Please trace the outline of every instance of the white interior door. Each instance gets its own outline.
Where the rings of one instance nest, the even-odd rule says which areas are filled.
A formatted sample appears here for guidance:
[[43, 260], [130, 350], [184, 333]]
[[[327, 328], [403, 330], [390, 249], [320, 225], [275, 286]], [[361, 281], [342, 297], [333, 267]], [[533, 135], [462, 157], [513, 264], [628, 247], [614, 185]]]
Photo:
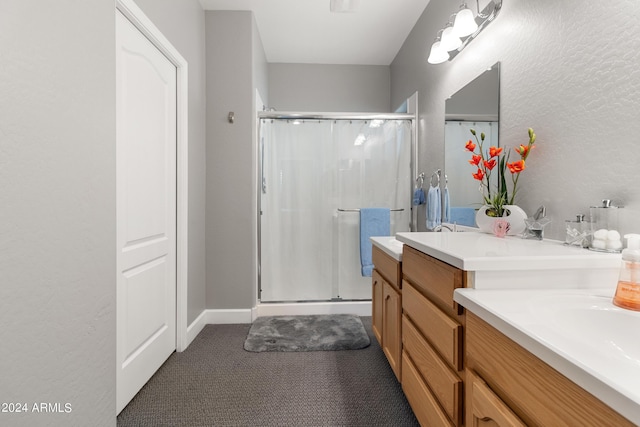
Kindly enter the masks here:
[[176, 71], [176, 67], [125, 17], [117, 10], [116, 17], [117, 186], [117, 412], [119, 413], [176, 348]]

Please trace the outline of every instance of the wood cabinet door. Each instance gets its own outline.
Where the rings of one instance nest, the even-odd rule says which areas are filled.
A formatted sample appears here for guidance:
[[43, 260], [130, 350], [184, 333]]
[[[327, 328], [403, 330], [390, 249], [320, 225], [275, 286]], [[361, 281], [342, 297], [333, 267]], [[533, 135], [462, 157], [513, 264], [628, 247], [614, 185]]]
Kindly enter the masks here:
[[382, 330], [383, 336], [382, 340], [383, 344], [383, 350], [397, 378], [400, 382], [401, 376], [401, 324], [402, 304], [400, 295], [388, 282], [383, 282], [383, 326]]
[[527, 427], [500, 398], [496, 395], [491, 390], [481, 378], [471, 371], [467, 369], [466, 374], [466, 392], [467, 427]]
[[383, 279], [375, 268], [372, 273], [372, 330], [379, 344], [383, 347], [383, 339], [382, 335], [383, 325]]

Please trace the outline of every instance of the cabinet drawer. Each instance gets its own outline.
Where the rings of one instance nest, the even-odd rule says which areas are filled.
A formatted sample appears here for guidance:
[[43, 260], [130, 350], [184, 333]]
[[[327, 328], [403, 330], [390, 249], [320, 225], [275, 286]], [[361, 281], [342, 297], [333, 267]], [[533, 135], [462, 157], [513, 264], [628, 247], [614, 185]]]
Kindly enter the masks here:
[[453, 293], [456, 288], [463, 287], [463, 271], [450, 265], [435, 259], [404, 244], [403, 253], [403, 274], [420, 290], [436, 300], [444, 306], [454, 310], [455, 314], [458, 310], [458, 305], [453, 299]]
[[411, 358], [416, 369], [421, 375], [433, 393], [437, 398], [446, 413], [454, 423], [458, 426], [462, 425], [462, 381], [441, 359], [436, 352], [423, 338], [406, 316], [403, 316], [402, 323], [403, 347]]
[[372, 261], [375, 267], [385, 279], [397, 289], [400, 289], [401, 283], [401, 271], [400, 262], [399, 262], [374, 245], [372, 247]]
[[450, 366], [457, 371], [462, 370], [462, 327], [459, 323], [452, 319], [413, 287], [410, 283], [405, 281], [403, 285], [402, 300], [402, 305], [403, 311], [411, 320], [417, 328]]
[[413, 411], [421, 426], [437, 427], [441, 426], [446, 427], [453, 427], [453, 425], [439, 406], [436, 400], [422, 380], [415, 367], [405, 351], [402, 352], [402, 388], [409, 403]]
[[484, 381], [477, 376], [470, 370], [466, 370], [467, 406], [467, 426], [474, 426], [484, 425], [484, 423], [502, 427], [527, 427], [496, 394], [488, 387]]

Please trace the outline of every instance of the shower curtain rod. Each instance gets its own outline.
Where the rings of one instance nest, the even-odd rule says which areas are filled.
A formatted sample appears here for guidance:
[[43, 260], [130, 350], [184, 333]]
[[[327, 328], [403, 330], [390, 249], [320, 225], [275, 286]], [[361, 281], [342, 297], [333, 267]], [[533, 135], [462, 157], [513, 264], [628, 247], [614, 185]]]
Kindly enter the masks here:
[[343, 113], [321, 112], [288, 112], [266, 111], [260, 111], [257, 116], [261, 119], [281, 119], [304, 120], [384, 120], [415, 120], [415, 114], [399, 113]]

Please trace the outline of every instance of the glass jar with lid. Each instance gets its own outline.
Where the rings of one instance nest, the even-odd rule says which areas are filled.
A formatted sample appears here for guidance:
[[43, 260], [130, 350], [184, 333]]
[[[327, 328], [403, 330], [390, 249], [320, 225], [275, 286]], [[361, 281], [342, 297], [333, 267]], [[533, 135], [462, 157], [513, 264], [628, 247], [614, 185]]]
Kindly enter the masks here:
[[590, 250], [606, 252], [621, 252], [623, 246], [621, 237], [618, 226], [619, 207], [611, 204], [611, 200], [604, 199], [601, 206], [594, 206], [590, 208], [591, 222], [591, 236], [589, 246]]
[[589, 244], [591, 233], [591, 223], [585, 220], [585, 214], [577, 214], [575, 220], [566, 220], [565, 223], [566, 232], [565, 243], [567, 245], [581, 247], [585, 248], [589, 246]]

